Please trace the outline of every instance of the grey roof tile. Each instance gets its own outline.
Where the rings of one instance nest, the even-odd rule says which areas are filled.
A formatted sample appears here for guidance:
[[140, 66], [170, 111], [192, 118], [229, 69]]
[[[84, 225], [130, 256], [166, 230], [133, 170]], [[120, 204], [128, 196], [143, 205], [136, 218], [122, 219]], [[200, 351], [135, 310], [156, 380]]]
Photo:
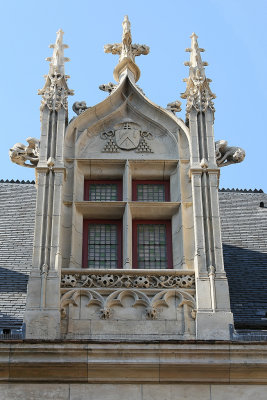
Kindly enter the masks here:
[[35, 212], [36, 192], [35, 185], [28, 183], [20, 184], [0, 181], [0, 328], [19, 328], [22, 324], [26, 301], [28, 276], [31, 270]]

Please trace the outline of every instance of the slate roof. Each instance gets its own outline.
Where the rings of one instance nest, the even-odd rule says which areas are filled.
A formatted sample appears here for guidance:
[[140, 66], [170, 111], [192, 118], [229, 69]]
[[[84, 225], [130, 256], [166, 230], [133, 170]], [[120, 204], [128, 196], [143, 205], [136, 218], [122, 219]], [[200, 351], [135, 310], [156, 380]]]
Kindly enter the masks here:
[[263, 193], [255, 193], [233, 192], [219, 192], [223, 248], [225, 269], [227, 274], [229, 284], [231, 307], [234, 315], [235, 327], [241, 329], [267, 329], [267, 194]]
[[[267, 329], [267, 195], [260, 191], [248, 192], [225, 189], [219, 192], [224, 257], [225, 267], [229, 283], [231, 307], [234, 314], [235, 328], [244, 329]], [[32, 247], [34, 227], [36, 192], [34, 182], [0, 181], [0, 328], [21, 328], [25, 308], [28, 276], [31, 269]], [[264, 203], [264, 207], [260, 207], [260, 203]]]
[[26, 301], [27, 286], [28, 276], [31, 270], [35, 212], [36, 192], [35, 185], [30, 183], [19, 184], [17, 183], [6, 183], [0, 182], [0, 328], [19, 328], [22, 324]]

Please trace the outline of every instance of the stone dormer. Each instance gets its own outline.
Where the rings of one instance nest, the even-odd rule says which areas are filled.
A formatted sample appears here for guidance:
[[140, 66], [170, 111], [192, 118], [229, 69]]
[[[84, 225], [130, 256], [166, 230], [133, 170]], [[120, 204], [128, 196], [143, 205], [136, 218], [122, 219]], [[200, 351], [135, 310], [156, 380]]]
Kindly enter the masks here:
[[187, 102], [185, 122], [176, 116], [182, 104], [178, 101], [170, 102], [165, 109], [153, 103], [136, 84], [141, 73], [135, 62], [135, 57], [149, 52], [148, 46], [133, 44], [129, 19], [124, 17], [122, 42], [105, 46], [105, 52], [119, 55], [119, 62], [114, 71], [115, 84], [101, 85], [101, 89], [108, 92], [106, 99], [93, 107], [87, 107], [84, 101], [74, 103], [73, 108], [77, 116], [68, 123], [68, 96], [74, 93], [68, 88], [64, 64], [68, 60], [64, 56], [63, 31], [58, 32], [49, 69], [44, 88], [38, 93], [42, 95], [41, 110], [41, 139], [28, 138], [29, 147], [18, 143], [10, 152], [11, 159], [21, 165], [34, 167], [36, 172], [37, 192], [33, 261], [33, 266], [29, 281], [25, 321], [27, 338], [75, 338], [108, 340], [113, 339], [142, 340], [229, 339], [233, 318], [230, 308], [228, 284], [223, 262], [218, 195], [220, 167], [242, 161], [245, 155], [242, 149], [229, 147], [225, 141], [214, 142], [213, 129], [214, 117], [213, 94], [205, 74], [205, 65], [202, 61], [196, 35], [192, 33], [189, 68], [186, 91], [182, 96]]

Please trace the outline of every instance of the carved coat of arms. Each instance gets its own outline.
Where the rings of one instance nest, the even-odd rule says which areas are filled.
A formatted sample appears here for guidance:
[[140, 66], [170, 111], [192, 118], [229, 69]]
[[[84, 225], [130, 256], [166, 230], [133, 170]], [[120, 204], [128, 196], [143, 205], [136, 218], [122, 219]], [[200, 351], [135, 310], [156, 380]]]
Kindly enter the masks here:
[[101, 133], [101, 138], [108, 141], [103, 150], [103, 152], [119, 152], [119, 149], [126, 150], [131, 150], [136, 149], [136, 152], [148, 153], [152, 153], [152, 151], [146, 140], [146, 139], [150, 140], [153, 139], [152, 134], [148, 132], [142, 131], [140, 125], [134, 122], [123, 122], [114, 126], [114, 130], [107, 132]]
[[118, 146], [122, 149], [129, 150], [137, 148], [140, 140], [141, 131], [139, 126], [138, 124], [126, 122], [127, 123], [119, 124], [115, 127], [115, 132], [116, 142]]

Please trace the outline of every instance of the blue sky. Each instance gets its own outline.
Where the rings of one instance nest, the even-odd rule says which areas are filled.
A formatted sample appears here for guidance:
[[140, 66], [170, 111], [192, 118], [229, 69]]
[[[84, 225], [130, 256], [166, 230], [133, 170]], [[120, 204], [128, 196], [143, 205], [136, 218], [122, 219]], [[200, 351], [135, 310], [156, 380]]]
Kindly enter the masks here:
[[[151, 54], [135, 59], [141, 70], [141, 77], [138, 83], [151, 100], [163, 107], [169, 102], [180, 98], [180, 93], [186, 89], [182, 79], [188, 76], [188, 68], [182, 64], [190, 57], [183, 49], [190, 46], [190, 36], [193, 31], [197, 32], [200, 47], [204, 47], [203, 59], [209, 63], [205, 74], [212, 79], [211, 89], [217, 95], [214, 132], [216, 140], [225, 139], [230, 145], [243, 147], [246, 151], [246, 160], [241, 164], [222, 168], [220, 187], [251, 188], [261, 188], [267, 193], [266, 163], [267, 141], [267, 130], [265, 121], [267, 104], [267, 33], [266, 29], [267, 13], [267, 0], [248, 1], [244, 0], [161, 1], [153, 0], [128, 2], [118, 0], [84, 1], [57, 0], [41, 2], [28, 0], [7, 2], [2, 0], [1, 5], [1, 95], [1, 170], [0, 179], [34, 179], [34, 171], [9, 162], [8, 149], [16, 142], [26, 143], [25, 139], [30, 136], [40, 137], [39, 109], [41, 98], [36, 93], [44, 84], [43, 75], [48, 72], [49, 63], [44, 60], [53, 53], [47, 46], [55, 41], [57, 29], [63, 28], [65, 41], [70, 47], [64, 54], [72, 59], [66, 66], [66, 73], [70, 75], [69, 87], [75, 91], [75, 96], [69, 98], [70, 119], [73, 113], [71, 107], [74, 101], [85, 100], [89, 107], [103, 100], [107, 94], [97, 89], [100, 84], [114, 81], [112, 73], [119, 57], [103, 53], [103, 46], [107, 43], [120, 42], [123, 16], [128, 13], [132, 28], [133, 42], [150, 46]], [[182, 111], [178, 116], [184, 119], [185, 105], [183, 100]]]

